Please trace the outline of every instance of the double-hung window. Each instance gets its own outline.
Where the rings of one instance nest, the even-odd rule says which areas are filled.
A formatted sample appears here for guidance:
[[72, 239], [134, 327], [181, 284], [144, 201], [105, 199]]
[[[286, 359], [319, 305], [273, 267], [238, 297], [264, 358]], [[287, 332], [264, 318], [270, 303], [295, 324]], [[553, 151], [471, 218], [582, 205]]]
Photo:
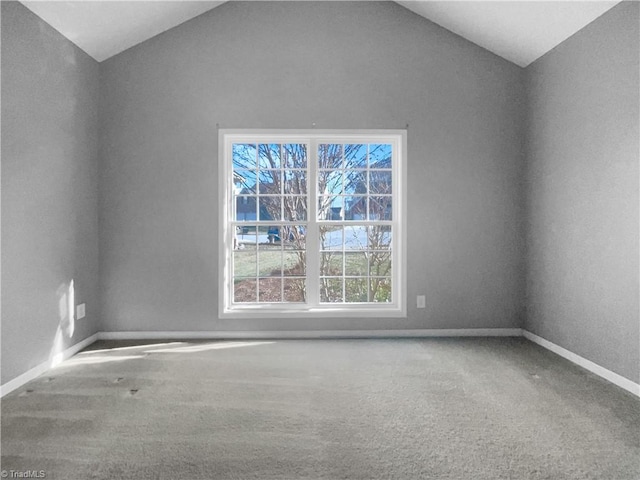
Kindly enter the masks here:
[[220, 130], [220, 262], [220, 315], [224, 317], [329, 316], [405, 316], [405, 181], [406, 131], [284, 131]]

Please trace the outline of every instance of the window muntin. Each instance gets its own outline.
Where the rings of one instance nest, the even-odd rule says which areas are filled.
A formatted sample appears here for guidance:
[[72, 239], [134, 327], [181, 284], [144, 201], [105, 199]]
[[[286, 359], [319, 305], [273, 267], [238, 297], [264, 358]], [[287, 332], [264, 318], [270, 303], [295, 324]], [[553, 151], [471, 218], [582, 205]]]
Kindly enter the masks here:
[[230, 204], [230, 209], [224, 209], [223, 258], [225, 262], [221, 314], [254, 311], [290, 313], [332, 311], [346, 309], [356, 312], [374, 310], [404, 314], [402, 298], [403, 269], [401, 210], [402, 151], [405, 137], [402, 133], [357, 135], [301, 133], [292, 135], [248, 132], [221, 136], [223, 159], [223, 204]]

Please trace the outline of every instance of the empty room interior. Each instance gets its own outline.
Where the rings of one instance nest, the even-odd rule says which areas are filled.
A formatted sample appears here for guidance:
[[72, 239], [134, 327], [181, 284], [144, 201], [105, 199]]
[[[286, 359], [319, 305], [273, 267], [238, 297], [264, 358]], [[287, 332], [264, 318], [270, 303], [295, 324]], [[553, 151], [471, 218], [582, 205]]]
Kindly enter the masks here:
[[3, 478], [118, 479], [576, 479], [639, 480], [640, 469], [640, 2], [231, 1], [1, 2], [1, 469]]

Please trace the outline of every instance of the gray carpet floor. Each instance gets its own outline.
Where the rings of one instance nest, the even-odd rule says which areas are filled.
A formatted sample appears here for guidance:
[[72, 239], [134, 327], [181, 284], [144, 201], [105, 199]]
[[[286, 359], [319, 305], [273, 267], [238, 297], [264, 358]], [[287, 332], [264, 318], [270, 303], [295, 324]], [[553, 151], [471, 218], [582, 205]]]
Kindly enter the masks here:
[[128, 342], [100, 342], [2, 399], [2, 470], [45, 472], [47, 479], [457, 479], [465, 480], [528, 479], [640, 479], [640, 399], [522, 338], [439, 339], [238, 341], [228, 342], [176, 342], [141, 345]]

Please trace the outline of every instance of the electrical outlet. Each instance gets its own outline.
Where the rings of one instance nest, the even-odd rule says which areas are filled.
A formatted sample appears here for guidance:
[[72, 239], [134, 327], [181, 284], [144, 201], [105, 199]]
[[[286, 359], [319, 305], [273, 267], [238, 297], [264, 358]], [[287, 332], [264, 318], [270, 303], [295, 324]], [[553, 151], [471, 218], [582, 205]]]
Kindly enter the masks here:
[[76, 307], [76, 317], [77, 319], [81, 319], [85, 317], [86, 313], [86, 304], [84, 303], [80, 304]]
[[426, 308], [426, 296], [424, 295], [418, 295], [417, 298], [417, 308]]

